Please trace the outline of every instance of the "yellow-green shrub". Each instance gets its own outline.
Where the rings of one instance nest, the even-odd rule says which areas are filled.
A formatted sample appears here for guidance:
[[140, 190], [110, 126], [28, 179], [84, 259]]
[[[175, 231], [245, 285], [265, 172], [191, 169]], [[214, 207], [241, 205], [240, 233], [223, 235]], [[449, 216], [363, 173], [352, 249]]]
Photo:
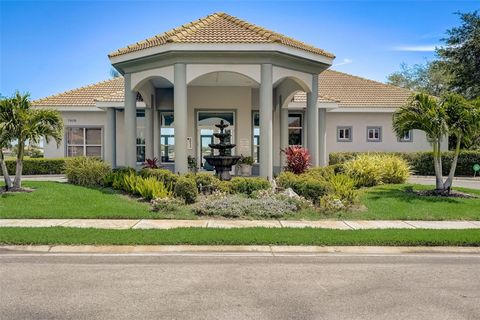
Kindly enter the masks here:
[[104, 179], [111, 170], [109, 165], [102, 160], [98, 158], [90, 157], [78, 157], [69, 159], [65, 164], [65, 172], [69, 183], [85, 186], [99, 186], [103, 185]]
[[356, 203], [358, 200], [358, 192], [355, 188], [355, 180], [345, 174], [337, 174], [333, 175], [329, 181], [328, 194], [333, 196], [335, 198], [339, 199], [343, 204], [347, 206]]
[[319, 199], [328, 192], [328, 181], [313, 174], [306, 173], [297, 175], [291, 172], [281, 172], [277, 178], [278, 186], [285, 188], [290, 188], [294, 191], [299, 195], [313, 202], [314, 203], [318, 203]]
[[174, 191], [175, 195], [176, 196], [183, 199], [187, 204], [193, 203], [195, 202], [198, 195], [198, 192], [196, 184], [194, 179], [184, 176], [182, 176], [177, 180]]
[[231, 179], [231, 193], [240, 193], [250, 195], [255, 191], [268, 189], [271, 187], [270, 183], [267, 179], [258, 177], [235, 177]]
[[179, 177], [178, 175], [174, 173], [167, 169], [155, 169], [145, 168], [141, 170], [140, 171], [140, 176], [145, 177], [143, 178], [150, 177], [154, 177], [159, 181], [163, 183], [168, 189], [169, 191], [173, 191], [175, 189], [175, 185]]
[[140, 195], [143, 198], [147, 200], [166, 198], [170, 197], [171, 194], [162, 182], [158, 181], [155, 177], [146, 177], [148, 178], [137, 177], [136, 186], [136, 193]]
[[398, 184], [405, 183], [409, 177], [411, 170], [409, 165], [406, 160], [397, 156], [391, 155], [382, 155], [381, 159], [382, 177], [382, 182], [389, 184]]

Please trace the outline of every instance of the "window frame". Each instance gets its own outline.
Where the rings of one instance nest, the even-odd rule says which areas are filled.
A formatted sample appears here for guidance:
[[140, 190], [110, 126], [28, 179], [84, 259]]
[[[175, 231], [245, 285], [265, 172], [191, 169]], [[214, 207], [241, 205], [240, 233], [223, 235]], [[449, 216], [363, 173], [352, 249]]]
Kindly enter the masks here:
[[[366, 141], [369, 142], [382, 142], [382, 127], [380, 126], [367, 126], [366, 131]], [[378, 139], [373, 138], [369, 138], [369, 131], [372, 130], [377, 130], [378, 128]]]
[[409, 135], [409, 139], [407, 140], [406, 141], [405, 136], [398, 138], [398, 142], [402, 142], [409, 143], [413, 142], [413, 130], [410, 130], [408, 131]]
[[[168, 125], [168, 126], [164, 124], [163, 117], [164, 114], [171, 114], [173, 117], [173, 124], [175, 120], [174, 115], [174, 110], [160, 110], [158, 115], [159, 117], [159, 127], [160, 153], [160, 163], [165, 164], [170, 164], [174, 163], [175, 159], [175, 151], [174, 154], [174, 158], [170, 161], [163, 161], [162, 152], [165, 150], [162, 150], [165, 146], [162, 141], [164, 137], [168, 137], [166, 139], [173, 138], [174, 144], [173, 142], [173, 147], [175, 147], [175, 129], [174, 125]], [[162, 128], [169, 128], [173, 129], [173, 135], [162, 135]]]
[[[337, 126], [337, 142], [352, 142], [353, 140], [353, 126]], [[348, 139], [342, 138], [340, 138], [340, 130], [346, 130], [348, 129], [350, 134]], [[345, 136], [345, 133], [344, 134]]]
[[[97, 157], [104, 158], [104, 130], [103, 126], [87, 125], [76, 125], [74, 126], [65, 126], [65, 138], [64, 136], [65, 146], [64, 153], [66, 158], [77, 157], [75, 156], [70, 156], [68, 151], [69, 147], [83, 147], [83, 153], [81, 156], [87, 157], [87, 147], [100, 147], [100, 156], [88, 156], [91, 157]], [[83, 143], [81, 144], [72, 144], [68, 143], [68, 135], [70, 129], [82, 129]], [[87, 144], [86, 133], [87, 129], [100, 129], [100, 144]]]
[[288, 124], [288, 128], [287, 126], [288, 136], [288, 145], [291, 146], [290, 141], [290, 130], [300, 130], [300, 135], [301, 143], [297, 145], [304, 147], [305, 143], [305, 139], [304, 134], [305, 132], [304, 113], [299, 111], [291, 111], [293, 112], [288, 112], [288, 118], [292, 116], [299, 116], [301, 126], [296, 127], [292, 126], [291, 127], [289, 121]]
[[[146, 143], [145, 139], [146, 129], [146, 111], [145, 109], [137, 109], [136, 112], [136, 141], [135, 139], [136, 145], [136, 149], [135, 147], [136, 153], [136, 164], [138, 165], [143, 164], [146, 160]], [[142, 161], [138, 161], [138, 148], [143, 148], [144, 159], [143, 163]], [[144, 130], [144, 134], [143, 143], [139, 143], [139, 138], [141, 142], [141, 139], [137, 133], [139, 129], [143, 129]], [[144, 127], [139, 127], [139, 123], [138, 118], [142, 118], [142, 117], [145, 119], [144, 123], [145, 123]], [[143, 116], [138, 116], [141, 114], [143, 113]]]
[[[251, 131], [252, 137], [251, 154], [254, 161], [254, 164], [259, 164], [260, 153], [260, 114], [259, 110], [253, 110], [252, 113], [251, 121], [252, 127], [252, 133]], [[259, 125], [255, 127], [255, 115], [258, 115], [259, 121]], [[255, 136], [255, 128], [258, 128], [259, 132], [259, 134]], [[255, 144], [255, 138], [258, 137], [258, 144]], [[258, 149], [256, 150], [256, 154], [257, 158], [255, 158], [255, 149]]]

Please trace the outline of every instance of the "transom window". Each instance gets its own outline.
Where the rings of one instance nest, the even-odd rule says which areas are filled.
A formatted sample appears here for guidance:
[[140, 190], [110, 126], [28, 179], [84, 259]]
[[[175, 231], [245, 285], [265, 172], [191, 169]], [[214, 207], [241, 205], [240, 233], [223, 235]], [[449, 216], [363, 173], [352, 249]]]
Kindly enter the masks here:
[[413, 141], [413, 137], [412, 130], [410, 130], [406, 132], [399, 140], [401, 142], [411, 142]]
[[288, 137], [289, 145], [302, 145], [303, 139], [303, 123], [302, 114], [297, 113], [295, 114], [289, 114], [288, 119]]
[[161, 138], [161, 162], [174, 162], [175, 158], [175, 153], [174, 149], [175, 145], [174, 114], [173, 112], [161, 112], [161, 126], [160, 130]]
[[70, 127], [66, 129], [67, 141], [67, 157], [87, 156], [98, 157], [102, 157], [102, 128], [90, 128], [74, 127]]
[[372, 142], [380, 142], [381, 140], [381, 127], [367, 127], [367, 141]]
[[351, 142], [352, 140], [352, 127], [337, 127], [337, 141], [342, 142]]

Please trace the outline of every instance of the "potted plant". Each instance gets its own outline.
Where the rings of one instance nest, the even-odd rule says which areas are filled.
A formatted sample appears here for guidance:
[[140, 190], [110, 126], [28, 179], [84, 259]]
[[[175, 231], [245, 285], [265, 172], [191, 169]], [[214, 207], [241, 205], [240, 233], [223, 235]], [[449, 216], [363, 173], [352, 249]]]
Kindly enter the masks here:
[[249, 156], [244, 157], [242, 154], [241, 157], [237, 163], [236, 166], [237, 171], [237, 175], [242, 176], [251, 176], [252, 172], [252, 166], [254, 162], [253, 157]]

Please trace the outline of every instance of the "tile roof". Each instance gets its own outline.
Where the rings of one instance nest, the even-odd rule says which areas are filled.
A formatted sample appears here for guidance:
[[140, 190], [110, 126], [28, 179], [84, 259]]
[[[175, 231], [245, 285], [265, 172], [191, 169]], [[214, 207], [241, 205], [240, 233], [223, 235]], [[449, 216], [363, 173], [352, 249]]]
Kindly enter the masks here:
[[[411, 91], [405, 89], [390, 85], [332, 70], [327, 70], [319, 75], [319, 102], [337, 102], [340, 107], [398, 107], [404, 104], [412, 93]], [[124, 81], [122, 76], [114, 79], [108, 80], [48, 97], [34, 101], [33, 106], [95, 106], [97, 101], [106, 102], [120, 102], [124, 101]], [[296, 94], [293, 99], [294, 102], [306, 102], [306, 94], [302, 92]]]
[[[319, 75], [319, 95], [339, 101], [339, 107], [399, 107], [405, 103], [412, 93], [410, 90], [387, 84], [332, 70], [326, 70]], [[296, 94], [292, 100], [296, 102], [306, 102], [306, 94], [302, 92]]]
[[255, 25], [224, 13], [215, 13], [166, 32], [136, 43], [117, 50], [109, 54], [109, 57], [114, 57], [129, 53], [163, 45], [169, 43], [279, 43], [291, 47], [324, 56], [330, 58], [335, 58], [333, 54], [291, 38]]

